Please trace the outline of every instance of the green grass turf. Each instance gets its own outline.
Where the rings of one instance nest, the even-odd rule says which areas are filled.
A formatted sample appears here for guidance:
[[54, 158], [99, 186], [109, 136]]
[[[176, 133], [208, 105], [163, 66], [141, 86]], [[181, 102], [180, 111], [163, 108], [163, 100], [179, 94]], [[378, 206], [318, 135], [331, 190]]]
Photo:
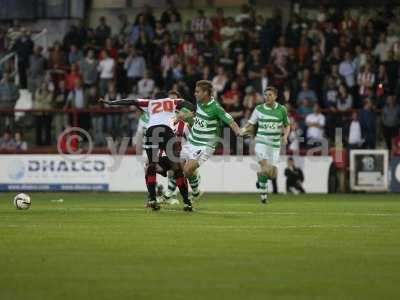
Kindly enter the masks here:
[[[265, 299], [400, 299], [400, 196], [392, 194], [274, 196], [273, 202], [263, 206], [258, 201], [257, 195], [206, 195], [195, 214], [183, 213], [178, 206], [168, 207], [157, 213], [143, 209], [144, 194], [92, 193], [31, 193], [33, 204], [29, 211], [16, 211], [9, 202], [13, 194], [0, 194], [0, 300], [25, 299]], [[51, 202], [61, 197], [64, 203]]]

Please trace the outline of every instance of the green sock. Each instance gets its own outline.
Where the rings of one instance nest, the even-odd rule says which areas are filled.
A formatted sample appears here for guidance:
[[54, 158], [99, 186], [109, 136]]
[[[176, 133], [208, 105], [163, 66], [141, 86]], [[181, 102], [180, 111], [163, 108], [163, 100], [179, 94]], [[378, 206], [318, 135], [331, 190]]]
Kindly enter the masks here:
[[167, 197], [171, 197], [174, 193], [176, 189], [176, 187], [177, 187], [175, 178], [172, 176], [168, 176], [168, 187], [166, 195]]
[[265, 175], [259, 175], [258, 178], [259, 185], [260, 187], [261, 193], [266, 193], [267, 191], [267, 185], [268, 177]]
[[199, 181], [198, 175], [197, 174], [195, 175], [190, 176], [187, 178], [190, 185], [193, 193], [198, 193]]

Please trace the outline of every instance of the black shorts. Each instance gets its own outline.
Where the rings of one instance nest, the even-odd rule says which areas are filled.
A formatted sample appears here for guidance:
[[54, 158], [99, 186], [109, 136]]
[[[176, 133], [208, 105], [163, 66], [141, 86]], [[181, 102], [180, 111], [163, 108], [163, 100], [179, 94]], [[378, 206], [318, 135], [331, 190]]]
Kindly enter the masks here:
[[170, 160], [174, 161], [180, 157], [177, 157], [176, 144], [176, 137], [173, 131], [170, 127], [163, 125], [158, 125], [150, 127], [146, 130], [144, 148], [145, 148], [149, 163], [158, 163], [163, 152]]

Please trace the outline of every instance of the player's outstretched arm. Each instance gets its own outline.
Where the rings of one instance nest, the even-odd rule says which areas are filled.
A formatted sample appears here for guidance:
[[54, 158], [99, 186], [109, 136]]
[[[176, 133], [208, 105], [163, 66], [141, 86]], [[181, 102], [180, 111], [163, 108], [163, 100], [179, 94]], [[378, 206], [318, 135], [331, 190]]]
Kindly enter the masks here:
[[99, 102], [109, 105], [126, 105], [128, 106], [133, 105], [139, 107], [139, 101], [136, 99], [131, 99], [127, 98], [118, 100], [113, 100], [115, 101], [106, 100], [101, 98], [100, 97]]
[[230, 123], [229, 126], [235, 134], [237, 136], [241, 136], [242, 134], [241, 135], [241, 130], [238, 124], [234, 121]]

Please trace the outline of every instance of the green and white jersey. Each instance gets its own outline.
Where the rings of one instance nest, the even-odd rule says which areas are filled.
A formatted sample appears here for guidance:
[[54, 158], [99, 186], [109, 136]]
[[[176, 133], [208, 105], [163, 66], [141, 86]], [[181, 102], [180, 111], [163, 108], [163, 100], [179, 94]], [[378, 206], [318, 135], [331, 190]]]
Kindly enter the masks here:
[[215, 148], [218, 137], [220, 136], [223, 123], [229, 125], [234, 122], [232, 116], [225, 112], [225, 111], [218, 102], [213, 99], [206, 104], [199, 103], [197, 104], [196, 115], [194, 119], [194, 123], [190, 129], [189, 137], [188, 140], [190, 144], [197, 146], [207, 146], [211, 148]]
[[149, 121], [149, 116], [147, 112], [143, 112], [140, 116], [138, 123], [137, 130], [134, 138], [133, 141], [134, 144], [137, 145], [140, 143], [143, 147], [144, 143], [144, 139], [145, 133], [147, 129]]
[[261, 104], [257, 105], [248, 121], [250, 124], [254, 125], [258, 124], [258, 128], [255, 140], [257, 144], [258, 143], [264, 144], [273, 148], [280, 148], [281, 144], [281, 138], [283, 127], [289, 126], [289, 121], [286, 108], [282, 105], [278, 103], [275, 103], [274, 107], [269, 107], [265, 104]]

